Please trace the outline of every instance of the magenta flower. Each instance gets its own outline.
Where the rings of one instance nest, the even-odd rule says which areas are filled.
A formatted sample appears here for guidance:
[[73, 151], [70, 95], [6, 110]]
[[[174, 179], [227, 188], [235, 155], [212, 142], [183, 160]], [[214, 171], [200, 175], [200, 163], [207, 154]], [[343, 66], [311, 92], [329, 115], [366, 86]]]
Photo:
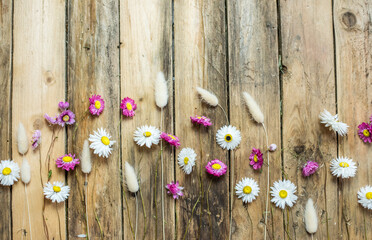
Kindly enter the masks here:
[[61, 102], [63, 101], [59, 102], [58, 106], [62, 112], [63, 111], [65, 110], [69, 107], [69, 103], [67, 102]]
[[371, 143], [372, 141], [372, 126], [370, 124], [363, 122], [357, 127], [359, 128], [358, 133], [359, 137], [366, 143], [367, 142]]
[[259, 149], [253, 148], [252, 147], [252, 152], [249, 158], [250, 162], [250, 164], [253, 168], [255, 170], [260, 169], [262, 167], [263, 163], [263, 155]]
[[190, 118], [192, 122], [192, 123], [201, 124], [199, 125], [204, 125], [205, 127], [209, 126], [213, 125], [212, 124], [209, 118], [208, 118], [204, 116], [200, 116], [202, 117], [195, 115], [197, 116], [193, 117], [191, 116]]
[[318, 163], [314, 161], [308, 161], [304, 166], [302, 170], [302, 173], [304, 177], [307, 177], [315, 173], [319, 167]]
[[58, 124], [63, 127], [66, 125], [64, 124], [71, 125], [75, 123], [75, 115], [72, 111], [68, 110], [64, 110], [57, 118], [57, 124]]
[[79, 159], [75, 158], [75, 155], [70, 154], [66, 154], [62, 156], [58, 158], [57, 157], [56, 164], [58, 168], [61, 168], [67, 171], [72, 170], [74, 170], [75, 166], [80, 163]]
[[58, 115], [53, 118], [54, 117], [51, 117], [47, 114], [45, 114], [44, 117], [49, 123], [53, 125], [57, 124], [57, 121]]
[[103, 99], [100, 95], [92, 95], [89, 99], [90, 104], [89, 109], [89, 110], [92, 115], [96, 115], [98, 116], [103, 112], [105, 104], [104, 106], [104, 102], [105, 103]]
[[225, 174], [227, 170], [227, 166], [224, 163], [217, 159], [216, 159], [209, 162], [208, 163], [205, 168], [208, 173], [217, 177], [219, 177]]
[[137, 105], [136, 105], [134, 100], [128, 97], [125, 98], [121, 100], [120, 108], [122, 109], [122, 114], [125, 116], [129, 117], [133, 117], [135, 114], [135, 110], [137, 109]]
[[38, 147], [41, 142], [41, 131], [39, 130], [35, 130], [35, 131], [32, 136], [32, 145], [31, 145], [33, 150], [34, 150]]
[[172, 181], [169, 185], [168, 183], [165, 188], [168, 189], [168, 194], [172, 194], [174, 199], [178, 199], [181, 196], [183, 196], [182, 190], [184, 189], [183, 187], [179, 186], [179, 182], [177, 181], [176, 183]]
[[178, 137], [174, 135], [169, 134], [164, 132], [162, 132], [160, 136], [160, 137], [166, 141], [171, 145], [178, 147], [180, 146], [180, 142]]

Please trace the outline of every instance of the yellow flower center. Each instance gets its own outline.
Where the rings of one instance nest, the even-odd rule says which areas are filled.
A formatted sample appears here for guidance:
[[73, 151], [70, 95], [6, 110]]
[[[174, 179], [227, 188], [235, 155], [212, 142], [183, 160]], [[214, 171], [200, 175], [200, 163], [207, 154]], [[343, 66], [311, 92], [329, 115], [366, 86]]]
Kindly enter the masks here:
[[344, 168], [349, 167], [349, 164], [345, 162], [341, 162], [340, 161], [339, 166]]
[[128, 102], [126, 104], [126, 108], [130, 111], [133, 109], [131, 104]]
[[101, 107], [101, 102], [99, 101], [95, 101], [95, 107], [96, 109], [100, 109]]
[[9, 175], [11, 173], [11, 169], [7, 167], [6, 167], [2, 170], [2, 174], [5, 175]]
[[372, 199], [372, 192], [368, 192], [366, 195], [366, 197], [368, 200]]
[[288, 194], [286, 190], [281, 190], [279, 193], [279, 195], [282, 199], [286, 198]]
[[67, 115], [63, 116], [63, 118], [62, 118], [64, 122], [70, 121], [68, 120], [70, 119], [69, 115], [65, 114]]
[[370, 135], [370, 132], [366, 129], [363, 130], [363, 135], [367, 137], [371, 136]]
[[146, 132], [143, 133], [143, 136], [148, 137], [150, 137], [152, 135], [151, 132], [146, 131]]
[[53, 186], [53, 191], [57, 193], [61, 191], [61, 188], [58, 186]]
[[105, 145], [109, 145], [110, 143], [110, 141], [108, 137], [104, 136], [101, 138], [101, 142]]
[[175, 140], [177, 139], [173, 136], [171, 135], [167, 135], [170, 137], [174, 140]]
[[258, 162], [258, 158], [257, 155], [254, 155], [254, 162]]
[[253, 189], [249, 186], [245, 186], [243, 189], [243, 192], [246, 194], [250, 194], [252, 190]]
[[187, 165], [189, 160], [188, 156], [187, 158], [186, 156], [184, 159], [184, 164]]
[[225, 141], [227, 142], [231, 142], [232, 141], [232, 137], [231, 134], [226, 134], [225, 137]]
[[213, 164], [212, 167], [213, 169], [217, 170], [221, 169], [221, 165], [219, 164]]
[[63, 162], [71, 162], [73, 160], [72, 157], [68, 156], [66, 156], [62, 158]]

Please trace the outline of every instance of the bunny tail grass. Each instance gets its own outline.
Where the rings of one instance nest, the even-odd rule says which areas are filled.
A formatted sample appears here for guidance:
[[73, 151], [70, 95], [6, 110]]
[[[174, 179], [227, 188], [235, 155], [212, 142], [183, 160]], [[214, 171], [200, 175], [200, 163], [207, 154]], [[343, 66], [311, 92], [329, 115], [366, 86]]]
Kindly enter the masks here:
[[27, 159], [24, 158], [22, 164], [20, 172], [21, 170], [21, 178], [22, 182], [26, 185], [30, 182], [31, 174], [30, 166]]
[[23, 124], [21, 123], [19, 123], [18, 131], [17, 135], [18, 151], [21, 155], [24, 155], [28, 150], [29, 145], [27, 136], [26, 131]]
[[211, 92], [199, 87], [195, 88], [202, 99], [203, 100], [208, 104], [211, 106], [216, 107], [219, 103], [218, 99], [215, 94], [214, 94]]
[[162, 109], [163, 108], [167, 105], [169, 96], [168, 95], [168, 88], [167, 83], [164, 76], [163, 72], [159, 72], [157, 76], [157, 78], [155, 82], [155, 101], [157, 106]]
[[306, 205], [305, 209], [304, 218], [305, 226], [306, 230], [308, 233], [313, 235], [317, 230], [318, 224], [318, 220], [316, 211], [313, 200], [310, 198], [309, 198]]
[[127, 187], [130, 192], [135, 193], [139, 190], [139, 186], [137, 176], [133, 167], [127, 162], [125, 162], [125, 174]]
[[244, 101], [246, 104], [254, 120], [258, 123], [264, 124], [264, 116], [260, 108], [257, 103], [249, 93], [245, 92], [242, 93], [242, 94]]
[[81, 171], [86, 174], [88, 174], [90, 173], [92, 168], [91, 157], [90, 152], [88, 139], [84, 141], [83, 149], [81, 155]]

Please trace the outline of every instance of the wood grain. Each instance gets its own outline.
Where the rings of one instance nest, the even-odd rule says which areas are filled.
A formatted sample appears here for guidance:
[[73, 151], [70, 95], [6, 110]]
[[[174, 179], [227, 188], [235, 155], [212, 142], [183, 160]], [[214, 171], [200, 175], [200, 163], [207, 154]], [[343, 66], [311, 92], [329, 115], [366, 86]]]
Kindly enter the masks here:
[[[241, 200], [234, 196], [233, 206], [232, 239], [239, 239], [245, 238], [252, 239], [264, 239], [264, 215], [266, 202], [267, 176], [267, 166], [263, 165], [263, 172], [255, 171], [249, 164], [249, 157], [253, 147], [261, 149], [267, 163], [266, 140], [262, 125], [257, 124], [251, 117], [246, 106], [243, 102], [242, 91], [250, 93], [257, 102], [264, 114], [269, 136], [269, 144], [274, 143], [280, 146], [280, 94], [278, 64], [278, 45], [277, 10], [275, 1], [228, 1], [228, 51], [230, 108], [231, 124], [241, 130], [242, 140], [240, 148], [236, 150], [234, 159], [235, 165], [235, 173], [232, 179], [234, 186], [244, 177], [250, 177], [257, 181], [260, 187], [259, 197], [253, 203], [243, 204]], [[268, 223], [267, 229], [268, 239], [283, 239], [282, 212], [269, 204]], [[274, 153], [270, 153], [270, 187], [275, 180], [281, 179], [281, 160], [280, 149]]]
[[[216, 94], [222, 107], [227, 111], [227, 103], [228, 99], [226, 75], [226, 54], [225, 7], [224, 1], [175, 1], [174, 9], [175, 41], [175, 106], [176, 134], [180, 137], [182, 146], [176, 151], [177, 155], [182, 148], [187, 147], [195, 149], [197, 156], [196, 164], [191, 174], [187, 175], [176, 165], [176, 175], [181, 185], [185, 187], [185, 195], [182, 201], [178, 201], [177, 210], [176, 209], [178, 219], [177, 232], [179, 238], [194, 239], [227, 239], [228, 235], [229, 210], [228, 206], [229, 200], [229, 173], [217, 179], [213, 178], [206, 173], [205, 166], [210, 160], [217, 159], [229, 165], [227, 152], [216, 144], [215, 136], [218, 129], [226, 124], [225, 116], [219, 107], [211, 107], [201, 101], [196, 91], [196, 87], [201, 87], [209, 90]], [[207, 116], [213, 123], [212, 127], [194, 126], [190, 120], [190, 116]], [[189, 230], [185, 236], [187, 226]], [[195, 211], [191, 213], [195, 205]]]
[[[283, 122], [282, 126], [283, 132], [283, 149], [285, 177], [294, 183], [297, 187], [297, 193], [298, 199], [296, 204], [293, 208], [285, 210], [285, 229], [287, 238], [296, 239], [305, 239], [309, 237], [305, 229], [303, 218], [305, 206], [309, 198], [313, 199], [316, 206], [319, 220], [319, 226], [314, 238], [319, 239], [327, 239], [337, 235], [339, 228], [337, 205], [337, 181], [331, 174], [329, 170], [329, 161], [337, 156], [337, 137], [319, 122], [319, 113], [325, 109], [334, 114], [336, 113], [334, 54], [332, 24], [332, 2], [322, 1], [296, 3], [284, 0], [280, 5], [281, 20], [282, 60], [284, 66], [283, 81]], [[309, 160], [317, 162], [320, 166], [317, 173], [309, 177], [303, 177], [301, 172], [304, 165]], [[321, 18], [322, 24], [317, 24]]]
[[[47, 153], [53, 137], [52, 129], [43, 118], [44, 112], [54, 116], [58, 111], [58, 102], [64, 99], [65, 91], [65, 1], [52, 1], [48, 2], [32, 1], [23, 2], [14, 1], [14, 48], [13, 61], [14, 67], [13, 78], [12, 123], [12, 152], [13, 158], [18, 164], [22, 164], [22, 156], [18, 153], [17, 144], [17, 132], [19, 123], [23, 122], [30, 140], [34, 130], [40, 129], [43, 141], [39, 150], [34, 151], [30, 148], [26, 156], [31, 166], [31, 181], [27, 187], [30, 204], [33, 239], [66, 239], [65, 214], [65, 203], [56, 204], [44, 198], [43, 187], [48, 180], [49, 163], [52, 171], [50, 182], [65, 180], [65, 171], [57, 169], [54, 160], [64, 153], [65, 139], [64, 131], [58, 131], [57, 138], [49, 159]], [[25, 205], [25, 197], [24, 184], [20, 182], [13, 186], [12, 193], [13, 239], [23, 239], [22, 235], [27, 232], [26, 236], [29, 240], [29, 225]], [[45, 206], [45, 210], [43, 221], [43, 210]], [[44, 229], [44, 220], [46, 225]]]
[[[70, 0], [68, 6], [68, 98], [77, 117], [77, 125], [69, 131], [68, 148], [69, 152], [80, 155], [84, 140], [98, 128], [105, 128], [115, 142], [112, 153], [107, 160], [92, 154], [93, 169], [88, 178], [88, 195], [87, 199], [90, 234], [91, 239], [122, 239], [122, 215], [121, 182], [120, 135], [120, 117], [119, 113], [120, 97], [119, 62], [119, 14], [118, 1], [99, 0], [95, 1], [80, 1]], [[79, 234], [86, 234], [86, 225], [83, 192], [84, 177], [79, 167], [75, 172], [69, 173], [68, 181], [74, 187], [71, 192], [68, 211], [68, 235], [71, 240]], [[93, 116], [88, 112], [89, 98], [92, 94], [99, 94], [104, 98], [105, 108], [101, 116]]]
[[[2, 1], [0, 5], [0, 94], [5, 100], [3, 106], [0, 110], [0, 133], [2, 137], [0, 148], [1, 159], [11, 159], [11, 145], [12, 141], [11, 136], [11, 93], [11, 82], [12, 38], [12, 0]], [[11, 198], [10, 187], [0, 186], [0, 239], [11, 239], [12, 230], [11, 223]]]
[[337, 73], [337, 92], [338, 112], [341, 120], [347, 123], [350, 127], [350, 131], [347, 137], [339, 137], [339, 155], [351, 158], [358, 163], [357, 175], [351, 179], [339, 180], [339, 197], [338, 199], [340, 211], [341, 230], [338, 237], [345, 239], [372, 239], [372, 223], [371, 219], [372, 215], [371, 211], [363, 208], [357, 201], [357, 192], [363, 186], [372, 184], [372, 177], [370, 173], [372, 162], [370, 158], [372, 151], [371, 147], [360, 139], [357, 132], [357, 126], [363, 122], [368, 122], [372, 111], [371, 103], [372, 99], [371, 88], [371, 68], [372, 60], [370, 52], [372, 39], [372, 35], [370, 31], [372, 8], [372, 4], [368, 1], [359, 0], [349, 1], [338, 0], [334, 2], [334, 18]]
[[[146, 146], [140, 147], [133, 142], [133, 133], [138, 126], [150, 125], [160, 128], [163, 132], [174, 133], [173, 118], [173, 87], [171, 63], [172, 59], [171, 50], [171, 24], [172, 18], [171, 1], [152, 1], [148, 0], [140, 2], [126, 1], [121, 1], [120, 8], [120, 30], [121, 85], [121, 99], [129, 97], [135, 100], [138, 108], [133, 119], [124, 117], [122, 121], [122, 164], [127, 161], [134, 166], [140, 177], [140, 184], [142, 200], [138, 194], [138, 222], [137, 239], [162, 239], [161, 189], [165, 186], [161, 186], [161, 170], [159, 156], [160, 146], [152, 146], [150, 150]], [[162, 126], [160, 109], [155, 105], [154, 92], [154, 82], [159, 71], [163, 71], [168, 83], [168, 92], [170, 97], [163, 113]], [[124, 185], [124, 239], [132, 239], [131, 227], [129, 221], [135, 228], [135, 200], [134, 195], [130, 194]], [[174, 209], [175, 201], [167, 195], [164, 189], [165, 227], [165, 234], [164, 239], [173, 239], [175, 222]], [[163, 159], [164, 163], [164, 184], [170, 183], [174, 178], [174, 159], [173, 148], [164, 143]], [[128, 203], [126, 206], [125, 197]]]

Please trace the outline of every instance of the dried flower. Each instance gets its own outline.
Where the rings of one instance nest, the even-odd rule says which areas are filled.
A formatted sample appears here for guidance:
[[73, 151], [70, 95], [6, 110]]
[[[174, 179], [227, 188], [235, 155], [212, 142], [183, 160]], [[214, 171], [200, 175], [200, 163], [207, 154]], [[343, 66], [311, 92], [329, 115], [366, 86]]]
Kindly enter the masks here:
[[277, 149], [277, 145], [275, 144], [271, 144], [269, 147], [269, 151], [272, 152], [273, 152]]
[[56, 160], [56, 164], [58, 168], [61, 168], [67, 171], [72, 170], [74, 170], [75, 166], [80, 163], [79, 159], [75, 158], [75, 153], [74, 155], [70, 154], [66, 154], [62, 156], [61, 156]]
[[250, 178], [243, 178], [240, 182], [236, 184], [235, 188], [238, 198], [242, 198], [243, 203], [249, 203], [256, 199], [257, 195], [258, 196], [260, 189], [257, 183], [254, 179]]
[[69, 104], [70, 103], [66, 102], [61, 101], [60, 103], [59, 101], [58, 107], [59, 107], [61, 111], [65, 111], [69, 106]]
[[253, 168], [255, 170], [260, 169], [262, 167], [263, 163], [263, 155], [260, 149], [252, 148], [252, 152], [249, 158], [250, 162], [250, 164]]
[[169, 96], [168, 95], [168, 88], [167, 83], [164, 76], [163, 72], [159, 72], [157, 76], [157, 78], [155, 82], [155, 100], [156, 104], [159, 108], [163, 108], [167, 105]]
[[92, 95], [89, 99], [90, 104], [89, 109], [90, 113], [93, 115], [99, 116], [103, 111], [105, 106], [105, 103], [103, 99], [100, 95]]
[[371, 143], [372, 141], [372, 128], [371, 124], [370, 124], [363, 122], [357, 127], [359, 128], [358, 133], [359, 137], [366, 143], [366, 142]]
[[30, 166], [27, 160], [27, 159], [24, 158], [22, 164], [20, 171], [21, 173], [21, 179], [24, 184], [28, 184], [30, 181], [31, 175], [31, 171]]
[[286, 205], [290, 207], [292, 207], [296, 201], [298, 197], [295, 195], [296, 189], [296, 187], [291, 181], [287, 180], [281, 180], [274, 182], [274, 187], [271, 187], [271, 195], [272, 197], [271, 202], [275, 203], [276, 207], [278, 207], [282, 209], [284, 209]]
[[64, 201], [68, 198], [69, 194], [70, 188], [69, 186], [64, 186], [64, 183], [62, 182], [56, 181], [58, 182], [53, 182], [53, 184], [49, 182], [47, 183], [46, 184], [43, 191], [46, 198], [52, 200], [50, 201], [55, 202], [59, 203]]
[[10, 186], [14, 184], [14, 182], [17, 182], [20, 176], [19, 173], [20, 173], [20, 169], [17, 163], [11, 160], [2, 160], [0, 164], [0, 181], [1, 185], [8, 186]]
[[318, 220], [316, 210], [314, 206], [313, 200], [310, 198], [309, 198], [306, 205], [305, 210], [304, 219], [306, 231], [310, 234], [314, 234], [317, 230], [318, 224]]
[[180, 152], [178, 156], [178, 163], [179, 165], [183, 170], [186, 174], [190, 174], [192, 171], [192, 169], [195, 164], [196, 157], [197, 155], [193, 149], [191, 148], [183, 148]]
[[264, 116], [260, 108], [257, 103], [253, 98], [251, 95], [246, 92], [242, 92], [243, 98], [253, 118], [256, 122], [261, 124], [264, 123]]
[[33, 150], [34, 150], [40, 145], [41, 141], [41, 131], [39, 130], [35, 130], [35, 131], [32, 136], [32, 145], [31, 145]]
[[89, 144], [88, 140], [85, 140], [84, 143], [82, 152], [81, 157], [81, 169], [83, 173], [88, 174], [90, 173], [92, 168], [91, 157], [89, 146]]
[[203, 100], [208, 104], [211, 106], [216, 107], [219, 103], [218, 99], [215, 94], [214, 94], [211, 92], [199, 87], [195, 88], [202, 99]]
[[65, 124], [67, 125], [71, 125], [75, 123], [75, 115], [72, 111], [68, 110], [64, 110], [58, 117], [57, 120], [57, 124], [64, 128]]
[[169, 134], [164, 132], [162, 132], [160, 136], [160, 138], [164, 139], [166, 141], [171, 145], [178, 147], [180, 146], [180, 142], [178, 137], [174, 135]]
[[169, 191], [166, 193], [171, 194], [172, 194], [174, 199], [178, 199], [181, 196], [183, 196], [182, 190], [184, 189], [183, 187], [179, 186], [179, 182], [177, 181], [176, 183], [172, 181], [171, 183], [166, 185], [165, 188]]
[[193, 117], [191, 116], [190, 118], [192, 122], [192, 123], [201, 124], [199, 125], [204, 125], [206, 127], [213, 125], [212, 124], [209, 118], [208, 118], [204, 116], [200, 116], [202, 117], [195, 115], [197, 116]]
[[217, 159], [216, 159], [209, 162], [208, 163], [205, 168], [206, 168], [206, 171], [210, 174], [219, 177], [223, 175], [227, 172], [227, 167], [224, 163]]
[[146, 147], [151, 148], [151, 147], [154, 143], [156, 145], [159, 143], [160, 139], [161, 131], [155, 127], [153, 126], [149, 126], [146, 125], [139, 127], [135, 130], [134, 135], [134, 140], [138, 145], [142, 147], [142, 146], [146, 145]]
[[216, 140], [219, 145], [224, 149], [231, 150], [235, 149], [240, 143], [241, 141], [241, 135], [239, 130], [234, 126], [228, 125], [230, 126], [224, 126], [219, 129], [216, 134]]
[[121, 102], [120, 107], [122, 110], [122, 114], [125, 116], [129, 117], [133, 117], [135, 114], [135, 110], [137, 109], [137, 105], [136, 105], [134, 100], [128, 97], [125, 97]]
[[23, 155], [28, 151], [29, 144], [27, 136], [26, 131], [22, 123], [19, 123], [17, 138], [18, 148], [18, 152]]
[[135, 193], [139, 190], [139, 186], [137, 176], [133, 167], [127, 162], [125, 162], [125, 174], [127, 187], [130, 192]]
[[358, 203], [359, 203], [365, 208], [372, 210], [372, 186], [368, 185], [363, 187], [358, 191]]
[[356, 175], [357, 167], [355, 162], [351, 159], [344, 157], [341, 157], [334, 159], [331, 161], [331, 165], [330, 168], [333, 175], [337, 177], [346, 178], [354, 177]]
[[94, 131], [94, 134], [89, 134], [89, 139], [90, 143], [91, 141], [90, 148], [94, 150], [94, 154], [96, 154], [102, 157], [108, 158], [108, 157], [111, 153], [113, 144], [117, 142], [112, 140], [111, 141], [111, 137], [105, 129], [101, 128], [100, 128], [96, 130], [98, 131]]
[[303, 166], [302, 173], [304, 177], [307, 177], [315, 173], [317, 170], [319, 166], [317, 162], [313, 161], [309, 161]]
[[345, 123], [339, 121], [338, 116], [337, 114], [333, 116], [326, 110], [322, 111], [319, 116], [321, 123], [325, 124], [325, 127], [330, 127], [330, 130], [333, 130], [336, 134], [337, 132], [340, 136], [344, 136], [347, 134], [349, 126]]

